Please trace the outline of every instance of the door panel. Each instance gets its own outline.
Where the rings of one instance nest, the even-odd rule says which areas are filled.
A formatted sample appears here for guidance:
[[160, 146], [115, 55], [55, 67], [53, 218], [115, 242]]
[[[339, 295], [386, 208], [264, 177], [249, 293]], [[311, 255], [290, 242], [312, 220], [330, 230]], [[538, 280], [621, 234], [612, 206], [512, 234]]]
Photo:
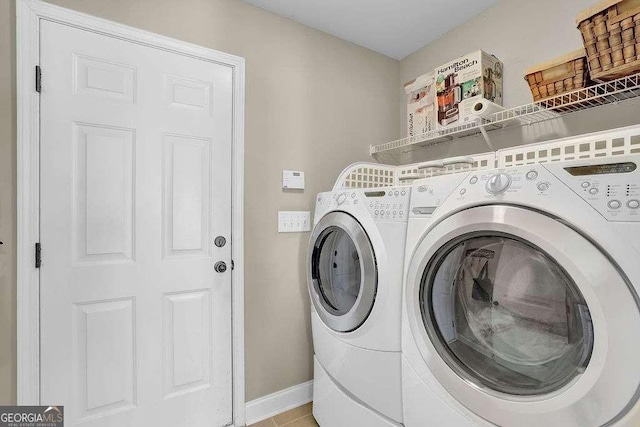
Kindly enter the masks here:
[[[211, 291], [206, 290], [163, 295], [163, 326], [165, 389], [165, 397], [197, 390], [211, 386], [211, 350], [210, 329]], [[184, 331], [193, 331], [187, 335]]]
[[41, 237], [43, 252], [41, 279], [41, 403], [65, 405], [68, 425], [107, 426], [219, 426], [231, 423], [231, 273], [215, 273], [212, 266], [218, 259], [230, 263], [231, 244], [218, 249], [212, 239], [219, 234], [231, 241], [231, 179], [232, 69], [224, 66], [47, 21], [41, 21], [41, 65], [44, 77], [41, 98]]
[[73, 193], [76, 217], [74, 221], [74, 230], [76, 237], [76, 261], [81, 262], [133, 261], [134, 217], [133, 213], [134, 201], [134, 164], [135, 130], [73, 123], [75, 160], [74, 170], [76, 177]]
[[211, 140], [173, 135], [164, 135], [165, 176], [164, 185], [164, 210], [163, 214], [165, 221], [164, 237], [165, 241], [165, 256], [185, 256], [192, 255], [209, 256], [211, 245], [209, 226], [211, 219], [210, 207], [209, 203], [211, 199], [211, 155], [210, 150]]
[[98, 416], [112, 410], [132, 408], [135, 404], [136, 366], [135, 362], [134, 317], [134, 302], [130, 299], [76, 305], [80, 350], [78, 357], [80, 371], [83, 375], [79, 377], [78, 391], [83, 404], [84, 416]]

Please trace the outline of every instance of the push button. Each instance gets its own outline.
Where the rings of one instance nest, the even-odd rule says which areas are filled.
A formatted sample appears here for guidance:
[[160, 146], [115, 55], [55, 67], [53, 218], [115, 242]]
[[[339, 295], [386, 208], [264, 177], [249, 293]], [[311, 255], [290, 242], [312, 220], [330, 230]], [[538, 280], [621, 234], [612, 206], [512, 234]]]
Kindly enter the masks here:
[[621, 202], [618, 200], [611, 200], [610, 202], [609, 200], [608, 207], [611, 209], [619, 209], [621, 206]]
[[635, 200], [630, 200], [627, 202], [627, 206], [631, 209], [636, 209], [640, 208], [640, 201], [633, 199]]
[[535, 180], [538, 176], [538, 172], [534, 170], [527, 172], [526, 177], [529, 180]]

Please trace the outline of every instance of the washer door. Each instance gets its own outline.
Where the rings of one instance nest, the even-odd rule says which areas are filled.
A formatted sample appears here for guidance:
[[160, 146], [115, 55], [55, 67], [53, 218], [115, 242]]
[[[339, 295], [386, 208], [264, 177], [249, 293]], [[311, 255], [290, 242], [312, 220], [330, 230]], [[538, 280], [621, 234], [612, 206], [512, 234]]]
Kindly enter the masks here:
[[316, 226], [312, 235], [308, 264], [308, 282], [311, 299], [319, 316], [328, 327], [338, 332], [348, 332], [356, 329], [363, 324], [373, 307], [377, 288], [377, 268], [371, 243], [365, 231], [357, 220], [344, 212], [332, 212], [323, 217]]
[[423, 276], [420, 288], [420, 305], [424, 325], [438, 352], [459, 375], [482, 386], [499, 392], [516, 395], [535, 395], [549, 393], [561, 388], [583, 372], [587, 365], [593, 348], [593, 326], [587, 305], [577, 286], [559, 264], [539, 248], [513, 235], [489, 231], [465, 234], [438, 249]]
[[427, 233], [413, 254], [407, 277], [407, 307], [411, 329], [423, 359], [437, 379], [454, 398], [481, 417], [497, 425], [606, 425], [624, 415], [637, 400], [640, 383], [640, 364], [636, 363], [640, 348], [635, 330], [640, 326], [640, 312], [636, 293], [611, 261], [586, 238], [567, 225], [543, 213], [510, 206], [483, 206], [459, 212], [439, 222]]

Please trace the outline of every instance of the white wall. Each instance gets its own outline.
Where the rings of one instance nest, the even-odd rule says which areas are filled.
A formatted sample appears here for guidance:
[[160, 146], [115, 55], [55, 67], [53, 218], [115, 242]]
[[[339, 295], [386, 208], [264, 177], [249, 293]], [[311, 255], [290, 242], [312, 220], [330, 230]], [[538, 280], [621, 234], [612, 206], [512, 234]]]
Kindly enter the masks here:
[[[404, 83], [457, 57], [479, 49], [492, 53], [504, 62], [504, 106], [513, 107], [532, 102], [532, 97], [524, 77], [525, 69], [581, 47], [583, 42], [575, 24], [575, 19], [579, 12], [595, 4], [596, 0], [503, 0], [495, 6], [400, 61], [400, 82]], [[639, 123], [640, 102], [635, 101], [629, 104], [601, 108], [587, 112], [579, 112], [563, 121], [552, 121], [533, 126], [490, 133], [495, 148], [505, 147]], [[405, 160], [422, 160], [489, 151], [482, 137], [478, 135], [417, 152]], [[400, 122], [405, 133], [406, 94], [399, 88], [401, 101]]]

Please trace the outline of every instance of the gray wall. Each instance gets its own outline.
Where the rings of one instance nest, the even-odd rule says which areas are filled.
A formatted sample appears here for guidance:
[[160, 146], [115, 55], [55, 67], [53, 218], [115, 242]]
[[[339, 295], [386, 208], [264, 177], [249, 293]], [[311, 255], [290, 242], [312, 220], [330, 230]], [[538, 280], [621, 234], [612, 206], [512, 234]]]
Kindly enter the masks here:
[[[330, 189], [336, 176], [347, 164], [367, 158], [369, 141], [399, 138], [400, 128], [397, 120], [399, 68], [397, 61], [235, 0], [51, 0], [56, 4], [189, 42], [245, 57], [247, 70], [246, 87], [245, 230], [246, 234], [246, 399], [251, 400], [309, 380], [312, 376], [312, 344], [310, 328], [310, 313], [305, 274], [305, 257], [309, 234], [277, 234], [277, 210], [313, 210], [316, 193]], [[0, 0], [0, 195], [0, 273], [0, 404], [15, 402], [15, 63], [14, 50], [15, 10], [12, 0]], [[282, 169], [305, 170], [307, 189], [302, 193], [285, 193], [280, 189]]]
[[[525, 69], [581, 47], [583, 42], [575, 24], [575, 20], [579, 12], [595, 4], [596, 0], [540, 0], [536, 1], [520, 0], [503, 0], [495, 6], [400, 61], [400, 82], [406, 82], [455, 58], [478, 49], [482, 49], [497, 56], [504, 64], [504, 105], [509, 108], [532, 102], [532, 97], [524, 77]], [[517, 145], [639, 123], [640, 102], [634, 101], [620, 105], [602, 108], [586, 112], [579, 112], [562, 120], [556, 120], [521, 128], [500, 130], [489, 134], [496, 149]], [[482, 136], [478, 135], [447, 143], [407, 155], [405, 161], [416, 161], [490, 151]], [[405, 130], [406, 98], [403, 90], [398, 89], [401, 100], [400, 120], [404, 136]]]

